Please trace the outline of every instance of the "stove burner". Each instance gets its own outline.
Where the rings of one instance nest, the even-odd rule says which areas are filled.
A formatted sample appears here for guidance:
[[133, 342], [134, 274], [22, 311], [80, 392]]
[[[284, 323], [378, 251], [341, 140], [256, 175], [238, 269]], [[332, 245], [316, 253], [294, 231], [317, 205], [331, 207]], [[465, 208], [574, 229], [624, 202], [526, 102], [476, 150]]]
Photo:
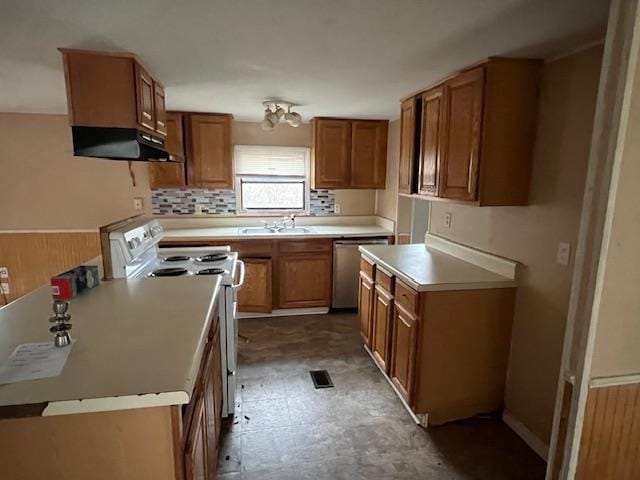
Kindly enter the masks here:
[[208, 268], [200, 270], [195, 274], [199, 275], [219, 275], [225, 273], [225, 269], [217, 267], [212, 267], [214, 268]]
[[187, 269], [174, 267], [175, 268], [163, 268], [152, 271], [149, 276], [154, 277], [180, 276], [188, 273]]
[[227, 255], [227, 254], [222, 253], [218, 253], [216, 254], [210, 254], [206, 255], [196, 258], [196, 262], [201, 263], [211, 263], [219, 261], [226, 260], [228, 256]]
[[164, 257], [162, 261], [169, 262], [177, 262], [186, 261], [190, 260], [190, 256], [177, 255], [173, 256]]

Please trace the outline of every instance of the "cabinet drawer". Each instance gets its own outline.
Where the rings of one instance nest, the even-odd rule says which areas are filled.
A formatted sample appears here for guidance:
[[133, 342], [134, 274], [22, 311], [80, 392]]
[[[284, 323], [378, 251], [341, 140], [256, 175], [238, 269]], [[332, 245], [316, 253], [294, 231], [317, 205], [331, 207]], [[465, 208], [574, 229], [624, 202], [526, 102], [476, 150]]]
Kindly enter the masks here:
[[226, 245], [230, 245], [232, 251], [236, 251], [241, 258], [246, 257], [263, 257], [267, 258], [272, 256], [273, 245], [271, 240], [242, 240], [244, 241], [227, 242], [222, 244]]
[[363, 256], [361, 256], [360, 263], [360, 270], [368, 275], [371, 280], [375, 280], [375, 264], [371, 263], [368, 259]]
[[328, 239], [309, 239], [305, 240], [301, 239], [299, 240], [281, 240], [279, 243], [279, 251], [283, 253], [301, 253], [324, 252], [330, 252], [332, 249], [332, 240]]
[[396, 302], [406, 308], [410, 312], [417, 314], [418, 312], [418, 292], [417, 292], [405, 284], [400, 280], [396, 280], [395, 289], [395, 296]]
[[391, 274], [388, 273], [378, 266], [376, 268], [376, 276], [375, 280], [378, 285], [383, 288], [392, 295], [394, 294], [394, 283], [395, 277]]

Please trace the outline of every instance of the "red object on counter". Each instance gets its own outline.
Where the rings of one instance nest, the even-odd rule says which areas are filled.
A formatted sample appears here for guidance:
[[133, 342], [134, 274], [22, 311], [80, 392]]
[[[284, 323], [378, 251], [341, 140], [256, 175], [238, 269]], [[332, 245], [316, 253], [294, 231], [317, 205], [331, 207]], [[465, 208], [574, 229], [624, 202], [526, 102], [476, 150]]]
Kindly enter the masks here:
[[67, 301], [87, 290], [93, 288], [99, 284], [99, 279], [98, 268], [95, 266], [81, 266], [51, 278], [52, 293], [55, 300], [62, 300]]

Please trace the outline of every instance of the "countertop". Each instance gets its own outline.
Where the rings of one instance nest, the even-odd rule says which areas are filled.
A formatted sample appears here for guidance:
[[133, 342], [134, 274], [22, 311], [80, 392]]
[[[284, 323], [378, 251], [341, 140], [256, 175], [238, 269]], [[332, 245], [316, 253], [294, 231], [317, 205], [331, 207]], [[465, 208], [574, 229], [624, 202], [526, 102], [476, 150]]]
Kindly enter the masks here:
[[506, 288], [518, 286], [515, 279], [499, 274], [440, 250], [423, 244], [411, 244], [387, 246], [381, 245], [362, 246], [358, 247], [362, 253], [384, 269], [400, 278], [404, 282], [419, 292], [428, 291], [480, 289], [487, 288]]
[[[212, 277], [155, 278], [109, 281], [73, 299], [69, 307], [73, 327], [71, 333], [75, 342], [61, 376], [0, 385], [0, 406], [36, 404], [44, 406], [43, 415], [51, 415], [181, 404], [188, 403], [193, 390], [214, 312], [216, 295], [220, 286], [220, 278]], [[52, 311], [51, 287], [45, 286], [0, 309], [0, 364], [5, 362], [18, 344], [52, 340], [48, 319]]]
[[244, 234], [239, 234], [239, 227], [217, 227], [195, 228], [168, 228], [164, 230], [164, 240], [183, 241], [195, 241], [207, 239], [227, 239], [232, 240], [261, 239], [270, 238], [274, 239], [299, 238], [349, 238], [383, 236], [391, 236], [394, 232], [377, 225], [372, 224], [370, 225], [355, 225], [351, 226], [343, 225], [332, 225], [328, 226], [318, 225], [307, 225], [313, 232], [296, 234], [286, 233]]

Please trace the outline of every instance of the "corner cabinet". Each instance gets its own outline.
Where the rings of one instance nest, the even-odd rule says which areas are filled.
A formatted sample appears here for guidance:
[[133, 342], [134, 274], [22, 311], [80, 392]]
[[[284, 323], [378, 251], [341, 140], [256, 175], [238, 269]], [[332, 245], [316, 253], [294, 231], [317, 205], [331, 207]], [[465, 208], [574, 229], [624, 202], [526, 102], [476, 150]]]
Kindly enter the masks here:
[[311, 179], [313, 188], [346, 189], [384, 189], [386, 181], [386, 165], [388, 120], [361, 120], [330, 118], [313, 118], [312, 123], [312, 158]]
[[[440, 424], [498, 410], [502, 407], [515, 302], [515, 288], [493, 288], [469, 290], [445, 290], [418, 292], [402, 280], [386, 272], [371, 259], [361, 256], [359, 319], [362, 339], [369, 354], [407, 405], [425, 426]], [[371, 280], [371, 272], [375, 272], [375, 280]]]
[[[536, 126], [541, 61], [528, 59], [491, 58], [477, 66], [467, 69], [428, 89], [403, 101], [401, 112], [402, 124], [400, 165], [404, 172], [399, 175], [398, 186], [401, 193], [424, 195], [430, 198], [461, 201], [480, 206], [527, 205]], [[413, 105], [421, 105], [420, 122], [410, 120]], [[414, 149], [415, 136], [419, 138], [419, 150]], [[418, 164], [417, 171], [411, 167]]]

